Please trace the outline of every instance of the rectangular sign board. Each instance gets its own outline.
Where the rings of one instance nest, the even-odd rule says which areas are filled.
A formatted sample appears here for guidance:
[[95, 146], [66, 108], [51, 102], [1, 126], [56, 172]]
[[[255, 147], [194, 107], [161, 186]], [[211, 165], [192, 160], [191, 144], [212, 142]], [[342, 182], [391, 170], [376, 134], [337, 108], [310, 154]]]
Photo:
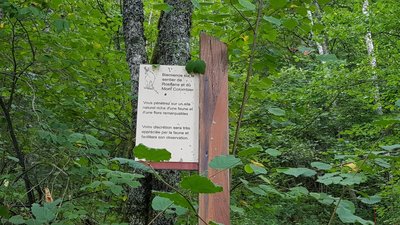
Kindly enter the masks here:
[[[198, 163], [199, 139], [199, 77], [196, 75], [191, 75], [187, 73], [184, 66], [154, 65], [140, 65], [138, 99], [137, 118], [136, 141], [136, 145], [143, 144], [152, 148], [164, 148], [171, 152], [172, 157], [169, 162], [176, 163]], [[168, 170], [174, 168], [164, 168]]]

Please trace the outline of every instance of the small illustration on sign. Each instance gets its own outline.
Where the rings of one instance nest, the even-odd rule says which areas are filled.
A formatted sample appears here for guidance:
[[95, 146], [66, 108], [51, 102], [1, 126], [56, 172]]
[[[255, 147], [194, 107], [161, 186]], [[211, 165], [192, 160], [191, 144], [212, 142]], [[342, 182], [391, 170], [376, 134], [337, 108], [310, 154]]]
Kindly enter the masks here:
[[150, 66], [146, 66], [145, 68], [144, 66], [145, 72], [145, 80], [146, 82], [144, 88], [146, 89], [155, 91], [158, 95], [158, 91], [154, 88], [154, 84], [156, 79], [156, 77]]

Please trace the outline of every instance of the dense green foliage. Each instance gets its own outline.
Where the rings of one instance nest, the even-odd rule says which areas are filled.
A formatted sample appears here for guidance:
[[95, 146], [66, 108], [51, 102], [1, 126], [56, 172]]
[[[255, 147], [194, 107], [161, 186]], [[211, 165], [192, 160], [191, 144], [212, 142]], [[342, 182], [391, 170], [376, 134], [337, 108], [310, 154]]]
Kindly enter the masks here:
[[[249, 87], [235, 155], [214, 158], [210, 166], [219, 170], [232, 169], [231, 202], [232, 224], [336, 224], [351, 223], [392, 225], [400, 223], [400, 78], [399, 74], [400, 50], [400, 8], [395, 0], [369, 1], [369, 17], [362, 13], [364, 0], [266, 0], [260, 5], [258, 1], [238, 0], [213, 2], [192, 0], [194, 7], [192, 38], [193, 59], [198, 57], [198, 34], [203, 30], [228, 44], [230, 67], [229, 71], [231, 140], [234, 140], [247, 76], [250, 75]], [[46, 1], [0, 0], [0, 141], [0, 223], [21, 224], [127, 224], [127, 220], [123, 205], [127, 198], [126, 187], [138, 187], [141, 176], [131, 170], [147, 172], [162, 180], [156, 171], [131, 159], [134, 139], [131, 135], [131, 92], [122, 34], [121, 2], [100, 0]], [[154, 210], [179, 216], [179, 221], [196, 221], [196, 193], [217, 193], [222, 189], [202, 176], [187, 173], [172, 193], [156, 192], [152, 204]], [[145, 1], [145, 29], [150, 55], [157, 37], [157, 19], [161, 11], [173, 10], [169, 5], [156, 1]], [[165, 150], [137, 146], [141, 158], [154, 161], [169, 160], [170, 154]], [[375, 55], [368, 54], [365, 37], [369, 30], [372, 34]], [[202, 61], [192, 61], [191, 70], [200, 74], [205, 68]], [[320, 53], [317, 46], [327, 45], [328, 52]], [[254, 59], [252, 70], [248, 69], [250, 57]], [[259, 30], [255, 29], [257, 18], [261, 19]], [[370, 65], [372, 57], [376, 58], [377, 66]]]

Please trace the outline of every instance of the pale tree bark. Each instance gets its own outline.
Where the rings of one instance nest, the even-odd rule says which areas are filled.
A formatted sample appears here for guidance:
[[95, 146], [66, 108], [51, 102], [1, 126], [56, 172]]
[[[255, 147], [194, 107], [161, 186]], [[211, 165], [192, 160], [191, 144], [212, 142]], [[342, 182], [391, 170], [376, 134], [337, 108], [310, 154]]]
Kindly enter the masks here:
[[[310, 32], [311, 40], [313, 40], [314, 41], [316, 46], [318, 50], [318, 54], [321, 55], [329, 54], [328, 45], [328, 43], [326, 35], [323, 35], [322, 41], [320, 42], [318, 41], [318, 37], [315, 35], [313, 31]], [[321, 9], [317, 1], [314, 1], [313, 5], [314, 4], [316, 8], [316, 10], [314, 13], [315, 16], [318, 22], [321, 22], [322, 20], [322, 14]], [[307, 15], [310, 21], [312, 26], [315, 24], [313, 14], [311, 10], [307, 10]]]
[[[187, 0], [165, 0], [173, 9], [168, 12], [162, 12], [160, 17], [158, 26], [159, 32], [151, 63], [155, 64], [178, 65], [185, 65], [190, 57], [190, 39], [191, 19], [193, 7], [191, 1]], [[127, 61], [129, 65], [131, 76], [131, 86], [133, 98], [132, 103], [132, 132], [131, 136], [134, 137], [136, 124], [137, 96], [139, 72], [139, 65], [147, 62], [146, 51], [146, 47], [143, 24], [144, 18], [143, 4], [141, 0], [124, 0], [123, 5], [123, 18], [124, 32], [127, 55]], [[158, 213], [151, 210], [151, 190], [169, 191], [167, 187], [152, 177], [148, 175], [141, 181], [142, 187], [129, 190], [128, 200], [125, 209], [125, 214], [130, 224], [135, 225], [148, 224], [151, 220], [153, 225], [161, 225], [175, 224], [176, 219], [172, 216], [159, 216], [154, 220], [152, 220]], [[175, 171], [167, 170], [160, 171], [160, 175], [171, 185], [176, 185], [179, 181], [179, 173]], [[132, 147], [134, 142], [132, 137]], [[131, 147], [127, 151], [131, 151]]]
[[375, 70], [377, 66], [377, 60], [375, 55], [375, 51], [374, 44], [371, 32], [369, 28], [369, 21], [370, 17], [369, 8], [369, 0], [364, 0], [362, 8], [363, 13], [366, 18], [367, 26], [367, 31], [365, 37], [365, 41], [369, 58], [370, 58], [370, 63], [373, 73], [372, 79], [375, 84], [375, 89], [374, 98], [375, 102], [378, 106], [376, 111], [379, 115], [383, 114], [381, 102], [380, 104], [380, 90], [379, 86], [377, 82], [378, 77], [377, 76]]

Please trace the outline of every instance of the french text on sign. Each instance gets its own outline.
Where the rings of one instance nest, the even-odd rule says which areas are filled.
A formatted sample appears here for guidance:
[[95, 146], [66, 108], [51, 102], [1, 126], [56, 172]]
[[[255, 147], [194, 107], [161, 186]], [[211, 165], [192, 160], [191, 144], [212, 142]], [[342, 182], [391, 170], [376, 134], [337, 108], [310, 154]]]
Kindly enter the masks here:
[[199, 77], [187, 73], [184, 66], [178, 66], [162, 65], [158, 66], [148, 65], [140, 65], [137, 118], [136, 141], [136, 145], [141, 144], [154, 148], [164, 148], [171, 152], [172, 157], [169, 162], [198, 162], [199, 122]]

